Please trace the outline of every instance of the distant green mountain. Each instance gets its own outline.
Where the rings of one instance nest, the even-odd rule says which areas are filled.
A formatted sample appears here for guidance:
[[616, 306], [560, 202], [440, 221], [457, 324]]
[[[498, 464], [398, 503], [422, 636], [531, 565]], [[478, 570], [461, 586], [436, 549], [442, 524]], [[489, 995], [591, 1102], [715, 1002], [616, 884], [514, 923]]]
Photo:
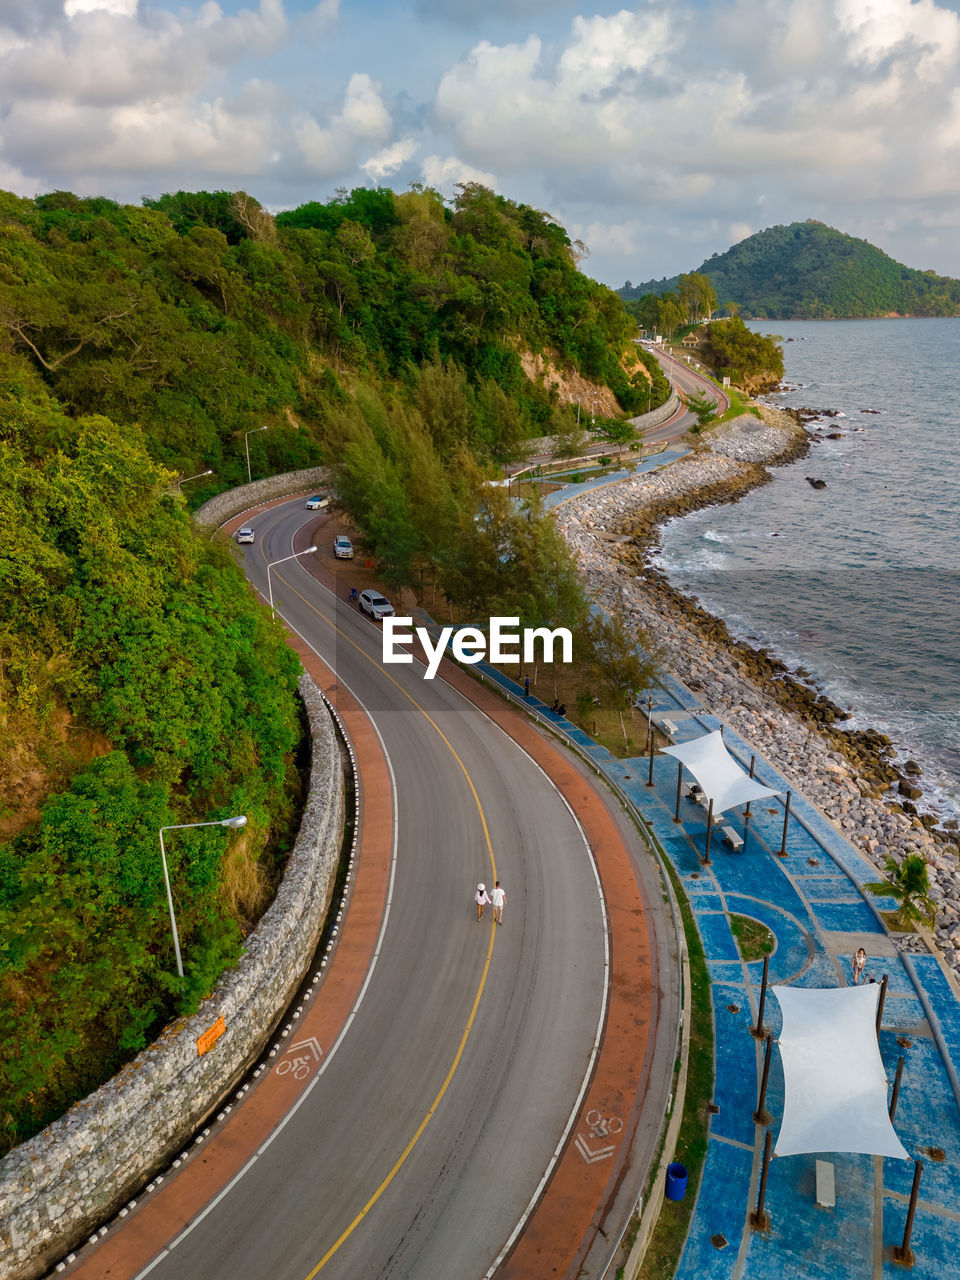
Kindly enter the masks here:
[[[696, 269], [707, 276], [716, 290], [720, 309], [733, 302], [744, 315], [776, 319], [878, 317], [890, 315], [933, 316], [960, 315], [960, 281], [903, 266], [866, 241], [846, 235], [815, 220], [766, 229], [713, 256]], [[618, 292], [625, 301], [651, 294], [661, 295], [676, 289], [679, 276], [632, 285], [629, 281]]]

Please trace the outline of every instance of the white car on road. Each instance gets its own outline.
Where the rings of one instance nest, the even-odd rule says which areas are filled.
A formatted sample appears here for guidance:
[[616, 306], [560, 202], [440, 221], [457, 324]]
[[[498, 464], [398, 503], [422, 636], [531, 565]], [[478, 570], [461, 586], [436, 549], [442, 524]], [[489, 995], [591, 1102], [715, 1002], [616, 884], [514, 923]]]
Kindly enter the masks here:
[[380, 620], [384, 617], [394, 615], [395, 610], [391, 603], [377, 591], [370, 589], [361, 592], [359, 596], [359, 606], [361, 610], [367, 613], [375, 620]]
[[253, 528], [248, 526], [243, 526], [237, 532], [235, 536], [237, 544], [253, 544], [255, 541], [255, 532]]

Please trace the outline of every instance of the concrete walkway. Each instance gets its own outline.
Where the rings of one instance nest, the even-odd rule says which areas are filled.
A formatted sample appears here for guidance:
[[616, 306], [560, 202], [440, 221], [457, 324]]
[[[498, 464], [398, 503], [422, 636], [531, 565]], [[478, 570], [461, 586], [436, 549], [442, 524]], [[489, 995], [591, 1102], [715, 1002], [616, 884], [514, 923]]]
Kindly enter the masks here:
[[[823, 1209], [815, 1204], [815, 1155], [773, 1159], [765, 1198], [771, 1226], [762, 1235], [751, 1230], [748, 1216], [756, 1201], [764, 1128], [754, 1124], [763, 1049], [749, 1032], [756, 1020], [762, 962], [743, 963], [730, 928], [730, 915], [748, 916], [768, 926], [777, 941], [770, 962], [770, 983], [832, 988], [850, 982], [852, 954], [862, 945], [868, 954], [866, 976], [889, 981], [879, 1043], [890, 1084], [900, 1055], [906, 1060], [894, 1127], [911, 1157], [924, 1163], [912, 1243], [915, 1276], [939, 1280], [960, 1276], [960, 1000], [935, 955], [901, 953], [875, 910], [895, 904], [872, 896], [861, 887], [876, 878], [876, 872], [811, 803], [792, 792], [784, 858], [779, 857], [785, 812], [783, 797], [754, 804], [747, 829], [742, 810], [724, 815], [713, 829], [709, 866], [704, 866], [706, 815], [691, 799], [681, 799], [680, 823], [674, 822], [678, 763], [670, 757], [655, 756], [653, 788], [647, 786], [649, 758], [619, 760], [532, 697], [528, 703], [580, 746], [635, 805], [675, 867], [695, 913], [710, 972], [716, 1043], [716, 1074], [707, 1159], [692, 1223], [677, 1275], [682, 1280], [808, 1280], [844, 1277], [878, 1280], [903, 1274], [890, 1255], [902, 1238], [914, 1166], [911, 1162], [842, 1153], [827, 1155], [836, 1170], [836, 1207]], [[654, 694], [653, 708], [676, 725], [675, 742], [686, 740], [721, 726], [679, 682], [669, 678]], [[766, 1107], [776, 1136], [783, 1110], [783, 1077], [778, 1050], [774, 1049]], [[789, 785], [765, 760], [756, 759], [756, 776], [785, 794]], [[751, 748], [724, 726], [726, 747], [749, 769]], [[746, 841], [737, 854], [722, 841], [721, 825], [731, 825]], [[769, 996], [764, 1023], [777, 1036], [780, 1027], [778, 1002]], [[483, 673], [516, 695], [517, 685], [489, 668]]]

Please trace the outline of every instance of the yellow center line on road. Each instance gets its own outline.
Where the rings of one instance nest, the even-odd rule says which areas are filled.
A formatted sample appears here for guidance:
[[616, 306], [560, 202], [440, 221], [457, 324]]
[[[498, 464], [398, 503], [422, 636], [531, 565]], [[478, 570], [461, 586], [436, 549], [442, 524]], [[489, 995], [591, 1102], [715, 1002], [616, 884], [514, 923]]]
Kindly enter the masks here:
[[[485, 961], [468, 1019], [456, 1052], [446, 1076], [430, 1107], [393, 1167], [363, 1207], [304, 1279], [312, 1280], [335, 1254], [375, 1205], [407, 1160], [439, 1106], [458, 1068], [474, 1023], [489, 971], [496, 932], [492, 917]], [[304, 604], [387, 678], [411, 703], [434, 729], [461, 769], [479, 814], [494, 880], [498, 877], [487, 821], [477, 790], [463, 761], [440, 727], [420, 703], [378, 662], [348, 636], [332, 619], [303, 596], [286, 578], [278, 575], [279, 579]], [[260, 543], [261, 558], [267, 563]]]

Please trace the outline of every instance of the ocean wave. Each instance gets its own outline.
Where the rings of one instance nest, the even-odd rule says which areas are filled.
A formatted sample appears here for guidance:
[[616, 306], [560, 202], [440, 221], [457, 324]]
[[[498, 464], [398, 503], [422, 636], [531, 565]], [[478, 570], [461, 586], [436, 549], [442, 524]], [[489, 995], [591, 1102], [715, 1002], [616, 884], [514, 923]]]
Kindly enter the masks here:
[[720, 543], [730, 542], [732, 540], [730, 535], [721, 533], [711, 529], [707, 529], [702, 536], [704, 540]]
[[683, 590], [703, 585], [697, 581], [698, 575], [712, 571], [727, 572], [734, 558], [726, 553], [711, 551], [700, 547], [696, 549], [686, 549], [679, 554], [660, 554], [655, 561], [659, 567], [670, 576], [676, 575], [683, 582]]

